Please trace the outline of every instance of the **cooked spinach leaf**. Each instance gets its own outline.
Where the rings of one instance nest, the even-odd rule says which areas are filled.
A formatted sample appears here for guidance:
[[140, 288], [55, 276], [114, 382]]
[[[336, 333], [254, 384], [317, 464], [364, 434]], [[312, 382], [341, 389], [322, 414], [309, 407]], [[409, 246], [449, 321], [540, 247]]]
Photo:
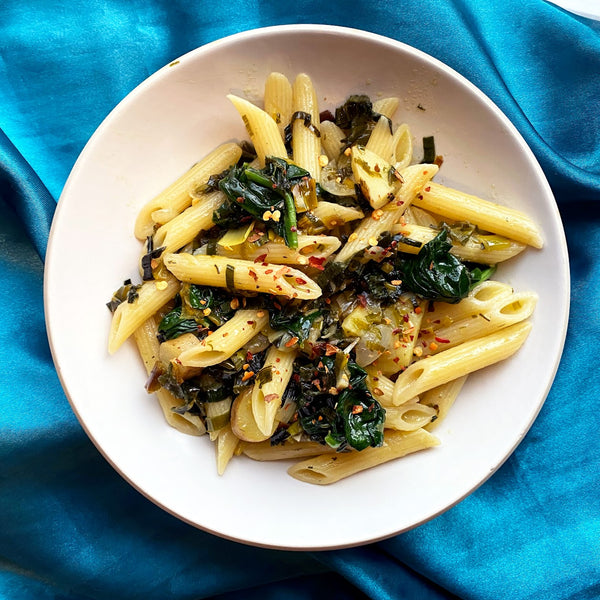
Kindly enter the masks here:
[[466, 296], [472, 287], [490, 276], [494, 272], [492, 267], [483, 270], [478, 266], [471, 270], [455, 256], [450, 251], [452, 245], [448, 237], [448, 231], [444, 227], [435, 238], [423, 246], [417, 256], [404, 256], [398, 260], [396, 265], [403, 287], [427, 299], [452, 303], [456, 303]]
[[251, 168], [245, 164], [240, 167], [233, 167], [219, 182], [219, 188], [227, 195], [227, 201], [213, 213], [213, 220], [217, 225], [227, 228], [238, 226], [240, 222], [249, 217], [262, 221], [284, 239], [289, 247], [296, 248], [298, 243], [297, 238], [297, 220], [294, 200], [291, 189], [303, 179], [310, 176], [309, 172], [280, 158], [268, 157], [264, 169]]
[[323, 314], [320, 310], [315, 310], [311, 311], [307, 314], [299, 313], [293, 310], [270, 311], [270, 326], [276, 330], [284, 330], [292, 336], [297, 338], [297, 343], [300, 345], [308, 338], [311, 328], [315, 320]]
[[382, 115], [373, 111], [372, 103], [369, 97], [365, 95], [351, 95], [344, 104], [335, 109], [335, 124], [337, 125], [347, 133], [342, 151], [355, 144], [362, 145], [366, 144], [373, 128]]
[[331, 393], [335, 388], [335, 360], [331, 357], [322, 357], [317, 361], [309, 362], [296, 367], [294, 380], [299, 392], [297, 396], [298, 414], [299, 421], [304, 431], [315, 441], [327, 444], [341, 452], [349, 446], [358, 450], [371, 446], [380, 446], [383, 442], [383, 430], [386, 412], [370, 393], [365, 384], [366, 372], [351, 361], [347, 362], [350, 375], [350, 386], [338, 393]]
[[182, 308], [180, 304], [164, 316], [159, 325], [158, 330], [158, 338], [161, 343], [167, 340], [176, 338], [186, 333], [198, 333], [198, 323], [192, 318], [182, 318], [181, 314]]

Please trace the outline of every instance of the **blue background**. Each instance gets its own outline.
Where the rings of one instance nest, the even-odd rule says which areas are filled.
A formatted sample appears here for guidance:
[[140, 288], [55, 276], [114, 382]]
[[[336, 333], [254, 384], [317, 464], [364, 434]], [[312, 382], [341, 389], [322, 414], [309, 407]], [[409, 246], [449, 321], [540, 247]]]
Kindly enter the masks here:
[[[539, 0], [429, 0], [277, 3], [235, 0], [225, 4], [159, 0], [29, 0], [4, 0], [0, 5], [0, 465], [0, 598], [15, 599], [275, 599], [443, 598], [588, 599], [600, 597], [600, 450], [598, 404], [600, 397], [597, 351], [600, 335], [598, 292], [600, 233], [600, 26]], [[517, 126], [537, 156], [554, 191], [566, 229], [572, 275], [572, 309], [565, 350], [555, 383], [535, 425], [509, 460], [485, 485], [450, 511], [419, 528], [378, 544], [342, 551], [297, 553], [257, 549], [225, 541], [187, 526], [160, 510], [127, 485], [100, 456], [78, 424], [60, 387], [49, 352], [44, 323], [42, 296], [43, 258], [53, 211], [69, 172], [88, 138], [113, 107], [148, 75], [187, 51], [226, 35], [257, 27], [289, 23], [327, 23], [362, 28], [408, 43], [449, 64], [488, 94]]]

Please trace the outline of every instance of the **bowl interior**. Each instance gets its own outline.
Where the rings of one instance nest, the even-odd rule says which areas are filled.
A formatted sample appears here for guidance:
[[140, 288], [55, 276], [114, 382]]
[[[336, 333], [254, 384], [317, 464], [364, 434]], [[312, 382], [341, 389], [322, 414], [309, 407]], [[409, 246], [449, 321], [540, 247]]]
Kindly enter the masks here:
[[[47, 323], [55, 362], [70, 402], [87, 433], [113, 466], [144, 495], [186, 522], [229, 538], [257, 545], [288, 548], [333, 548], [363, 543], [395, 534], [428, 520], [459, 501], [491, 475], [522, 439], [539, 411], [553, 378], [563, 346], [568, 310], [568, 266], [564, 236], [553, 197], [536, 160], [511, 124], [479, 91], [444, 65], [403, 44], [362, 32], [322, 26], [292, 26], [247, 32], [200, 48], [164, 67], [131, 93], [105, 120], [79, 157], [60, 200], [50, 240], [45, 287]], [[543, 250], [530, 250], [499, 269], [497, 277], [520, 290], [535, 290], [540, 297], [530, 338], [514, 358], [470, 377], [446, 421], [437, 430], [442, 446], [379, 467], [324, 488], [298, 482], [286, 475], [287, 463], [258, 463], [241, 457], [233, 460], [222, 478], [216, 474], [214, 448], [207, 438], [188, 437], [166, 426], [158, 402], [144, 392], [145, 371], [131, 342], [109, 357], [106, 348], [111, 315], [104, 305], [124, 278], [135, 278], [140, 245], [131, 232], [138, 209], [216, 145], [228, 140], [246, 138], [244, 126], [225, 96], [231, 92], [260, 101], [266, 75], [275, 69], [291, 77], [306, 70], [315, 83], [322, 109], [336, 107], [351, 93], [365, 92], [374, 99], [392, 94], [401, 98], [396, 121], [410, 124], [418, 156], [423, 135], [435, 135], [437, 151], [444, 156], [444, 164], [436, 180], [528, 212], [541, 226], [546, 242]], [[357, 506], [369, 511], [369, 519], [356, 519]]]

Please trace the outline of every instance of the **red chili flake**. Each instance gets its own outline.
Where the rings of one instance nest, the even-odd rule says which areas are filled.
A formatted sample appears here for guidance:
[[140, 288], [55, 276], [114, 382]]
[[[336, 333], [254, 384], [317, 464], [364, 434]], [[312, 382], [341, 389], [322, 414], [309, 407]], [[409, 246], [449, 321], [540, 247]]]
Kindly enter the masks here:
[[329, 298], [325, 298], [325, 303], [329, 305], [331, 304], [331, 299]]
[[392, 335], [397, 335], [401, 333], [402, 331], [402, 329], [400, 328], [396, 328], [392, 331]]
[[325, 356], [330, 356], [337, 353], [338, 352], [338, 348], [335, 346], [331, 344], [327, 343], [326, 346]]
[[294, 335], [287, 343], [286, 341], [285, 347], [290, 347], [294, 345], [298, 342], [299, 338], [295, 336]]
[[299, 374], [295, 373], [293, 376], [293, 380], [297, 383], [301, 382], [300, 381], [300, 377]]
[[424, 191], [429, 192], [430, 190], [430, 186], [429, 186], [425, 188], [424, 187]]
[[249, 269], [249, 273], [250, 277], [257, 281], [258, 277], [257, 273], [252, 269]]
[[360, 304], [363, 308], [367, 306], [367, 299], [365, 294], [363, 293], [362, 293], [358, 295], [357, 298]]
[[281, 362], [279, 361], [281, 360], [278, 356], [275, 361], [275, 362], [279, 363], [277, 362]]
[[243, 197], [237, 197], [236, 200], [239, 203], [243, 203], [244, 201]]
[[308, 260], [309, 260], [309, 266], [316, 268], [320, 270], [324, 270], [324, 268], [323, 264], [326, 260], [326, 257], [320, 257], [310, 256]]
[[436, 336], [434, 340], [440, 343], [450, 343], [450, 341], [449, 339], [441, 338]]
[[279, 395], [277, 393], [273, 393], [265, 396], [264, 397], [264, 401], [268, 403], [269, 403], [277, 399], [278, 399]]
[[421, 314], [422, 310], [420, 306], [417, 306], [414, 310], [415, 314]]
[[354, 405], [352, 408], [352, 414], [354, 415], [362, 413], [364, 409], [362, 405]]
[[265, 275], [266, 273], [267, 275], [272, 273], [273, 271], [273, 269], [268, 269], [265, 271]]
[[260, 255], [253, 261], [256, 263], [260, 263], [264, 262], [267, 256], [267, 253], [265, 253]]
[[394, 359], [393, 357], [393, 362], [398, 363], [400, 359], [399, 357], [395, 357]]
[[279, 310], [281, 310], [281, 308], [282, 308], [280, 304], [276, 302], [274, 302], [274, 307]]
[[320, 391], [321, 391], [321, 384], [319, 379], [313, 379], [311, 383]]
[[247, 321], [247, 324], [250, 325], [254, 325], [255, 323], [255, 321], [251, 320]]
[[259, 231], [255, 231], [248, 237], [247, 241], [250, 243], [257, 241], [261, 237], [265, 234], [264, 233]]
[[299, 285], [306, 284], [307, 282], [306, 280], [299, 277], [296, 277], [295, 279], [296, 283], [301, 284]]
[[409, 317], [406, 313], [404, 316], [403, 314], [403, 321], [405, 322], [409, 322]]

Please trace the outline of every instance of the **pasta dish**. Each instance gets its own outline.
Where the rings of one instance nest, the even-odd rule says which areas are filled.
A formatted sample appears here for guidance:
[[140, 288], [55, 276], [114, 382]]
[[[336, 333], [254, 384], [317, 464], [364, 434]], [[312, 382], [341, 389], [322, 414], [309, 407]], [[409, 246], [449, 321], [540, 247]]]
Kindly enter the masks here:
[[352, 95], [336, 109], [321, 111], [310, 76], [300, 73], [292, 83], [281, 73], [271, 73], [266, 81], [262, 108], [240, 97], [227, 96], [244, 122], [250, 141], [221, 144], [140, 209], [133, 232], [143, 245], [139, 263], [139, 284], [127, 279], [107, 304], [113, 313], [108, 346], [111, 354], [132, 336], [148, 373], [146, 390], [156, 394], [168, 424], [187, 434], [208, 436], [215, 443], [219, 475], [236, 455], [257, 460], [296, 460], [287, 473], [302, 481], [325, 485], [381, 463], [440, 444], [433, 432], [446, 416], [469, 374], [512, 356], [527, 339], [537, 298], [534, 292], [520, 292], [493, 278], [497, 263], [514, 258], [528, 246], [542, 248], [541, 234], [531, 219], [521, 212], [432, 181], [444, 163], [431, 136], [416, 144], [408, 124], [393, 121], [400, 99]]

